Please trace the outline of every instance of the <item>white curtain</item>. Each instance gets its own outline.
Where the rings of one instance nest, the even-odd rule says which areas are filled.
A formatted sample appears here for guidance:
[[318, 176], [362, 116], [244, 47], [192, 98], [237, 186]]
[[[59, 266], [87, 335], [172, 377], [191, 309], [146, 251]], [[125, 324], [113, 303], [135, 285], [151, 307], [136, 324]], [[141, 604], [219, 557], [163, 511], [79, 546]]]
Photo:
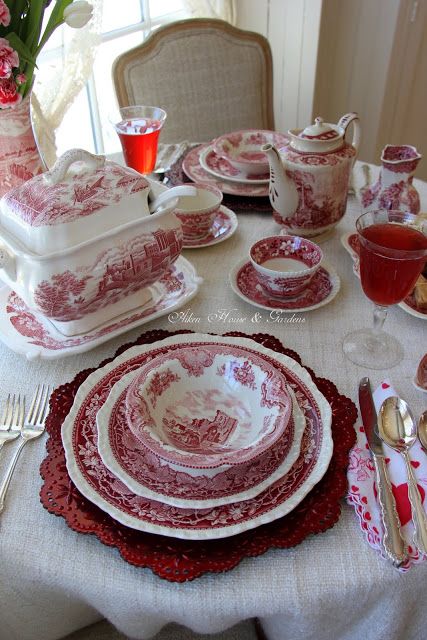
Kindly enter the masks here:
[[[32, 115], [34, 128], [40, 152], [47, 168], [51, 167], [56, 159], [56, 146], [55, 142], [56, 132], [68, 110], [84, 87], [91, 73], [97, 49], [101, 41], [100, 37], [102, 17], [102, 11], [104, 0], [89, 0], [93, 6], [93, 17], [87, 26], [74, 32], [71, 41], [67, 47], [63, 57], [53, 69], [48, 80], [44, 79], [37, 81], [37, 75], [32, 97]], [[235, 26], [236, 20], [235, 0], [183, 0], [186, 9], [190, 17], [207, 17], [224, 19]]]
[[48, 83], [45, 79], [38, 82], [37, 77], [32, 94], [32, 113], [33, 123], [40, 152], [47, 167], [52, 166], [56, 159], [56, 149], [55, 140], [56, 132], [69, 108], [85, 85], [92, 70], [96, 52], [101, 40], [99, 35], [101, 30], [103, 0], [89, 0], [93, 6], [93, 17], [87, 26], [73, 31], [73, 36], [61, 60], [55, 65], [50, 74]]
[[184, 0], [184, 4], [186, 9], [193, 18], [203, 17], [218, 18], [226, 21], [233, 25], [236, 25], [236, 15], [235, 0]]

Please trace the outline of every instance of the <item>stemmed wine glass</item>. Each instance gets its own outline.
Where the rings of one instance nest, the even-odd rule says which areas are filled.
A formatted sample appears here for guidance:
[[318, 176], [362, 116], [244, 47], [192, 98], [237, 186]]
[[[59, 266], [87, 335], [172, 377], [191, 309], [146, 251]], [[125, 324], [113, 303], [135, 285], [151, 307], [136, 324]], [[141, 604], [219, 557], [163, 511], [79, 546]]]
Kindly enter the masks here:
[[343, 350], [346, 357], [356, 364], [373, 369], [383, 369], [392, 367], [399, 363], [403, 356], [403, 348], [397, 339], [382, 330], [389, 306], [401, 302], [413, 289], [417, 279], [422, 271], [427, 259], [427, 222], [410, 213], [390, 210], [372, 210], [361, 215], [356, 222], [360, 248], [359, 263], [362, 288], [365, 294], [375, 304], [373, 328], [359, 330], [346, 335], [343, 342]]

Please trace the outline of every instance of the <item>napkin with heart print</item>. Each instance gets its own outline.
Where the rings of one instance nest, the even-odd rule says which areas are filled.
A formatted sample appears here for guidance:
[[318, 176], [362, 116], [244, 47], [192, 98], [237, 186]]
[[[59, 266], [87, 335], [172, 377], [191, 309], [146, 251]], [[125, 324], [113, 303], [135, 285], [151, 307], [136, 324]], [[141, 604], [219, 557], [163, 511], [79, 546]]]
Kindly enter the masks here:
[[[385, 558], [382, 543], [383, 531], [375, 484], [375, 472], [363, 426], [358, 426], [357, 431], [357, 440], [349, 455], [349, 463], [347, 475], [349, 484], [347, 502], [354, 507], [367, 542]], [[401, 524], [401, 530], [408, 547], [408, 560], [397, 570], [405, 572], [413, 565], [425, 561], [427, 557], [418, 550], [413, 543], [413, 536], [414, 530], [411, 518], [411, 509], [408, 497], [407, 478], [404, 461], [401, 455], [383, 443], [383, 450]], [[425, 510], [427, 508], [427, 457], [417, 439], [410, 451], [410, 457]], [[388, 397], [398, 395], [392, 387], [389, 380], [384, 380], [372, 395], [377, 413], [383, 401]]]

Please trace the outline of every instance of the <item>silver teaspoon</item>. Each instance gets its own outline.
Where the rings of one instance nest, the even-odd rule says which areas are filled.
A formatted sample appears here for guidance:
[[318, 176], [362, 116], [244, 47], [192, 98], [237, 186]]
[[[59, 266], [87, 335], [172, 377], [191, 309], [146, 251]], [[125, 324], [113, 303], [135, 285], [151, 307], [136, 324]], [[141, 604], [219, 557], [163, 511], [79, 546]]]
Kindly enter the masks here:
[[419, 419], [418, 426], [418, 437], [423, 449], [427, 454], [427, 410], [422, 413]]
[[408, 495], [411, 507], [414, 530], [413, 541], [417, 548], [427, 555], [427, 517], [422, 504], [421, 498], [411, 464], [408, 452], [417, 439], [417, 426], [413, 416], [406, 402], [398, 397], [389, 397], [383, 403], [380, 410], [378, 423], [380, 437], [392, 448], [399, 452], [404, 459], [406, 467], [408, 480]]

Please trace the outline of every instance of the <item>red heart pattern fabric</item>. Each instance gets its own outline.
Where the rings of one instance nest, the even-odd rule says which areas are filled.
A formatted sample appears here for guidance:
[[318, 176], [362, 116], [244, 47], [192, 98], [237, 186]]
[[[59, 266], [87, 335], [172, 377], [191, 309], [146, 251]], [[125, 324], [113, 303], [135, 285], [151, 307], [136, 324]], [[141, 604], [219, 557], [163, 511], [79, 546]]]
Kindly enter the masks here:
[[[364, 429], [360, 425], [356, 427], [357, 435], [357, 441], [349, 455], [347, 503], [354, 507], [357, 516], [364, 536], [370, 546], [386, 558], [382, 546], [383, 531], [378, 499], [374, 468]], [[427, 558], [414, 547], [412, 538], [414, 530], [411, 518], [411, 508], [409, 503], [406, 471], [403, 459], [399, 454], [384, 444], [383, 449], [387, 464], [387, 468], [391, 482], [401, 526], [402, 533], [408, 545], [408, 560], [396, 570], [406, 572], [412, 565], [421, 563]], [[417, 441], [410, 450], [411, 463], [423, 503], [427, 512], [427, 457]], [[374, 401], [377, 411], [386, 397], [398, 395], [394, 390], [389, 380], [384, 380], [375, 391], [373, 395]]]

